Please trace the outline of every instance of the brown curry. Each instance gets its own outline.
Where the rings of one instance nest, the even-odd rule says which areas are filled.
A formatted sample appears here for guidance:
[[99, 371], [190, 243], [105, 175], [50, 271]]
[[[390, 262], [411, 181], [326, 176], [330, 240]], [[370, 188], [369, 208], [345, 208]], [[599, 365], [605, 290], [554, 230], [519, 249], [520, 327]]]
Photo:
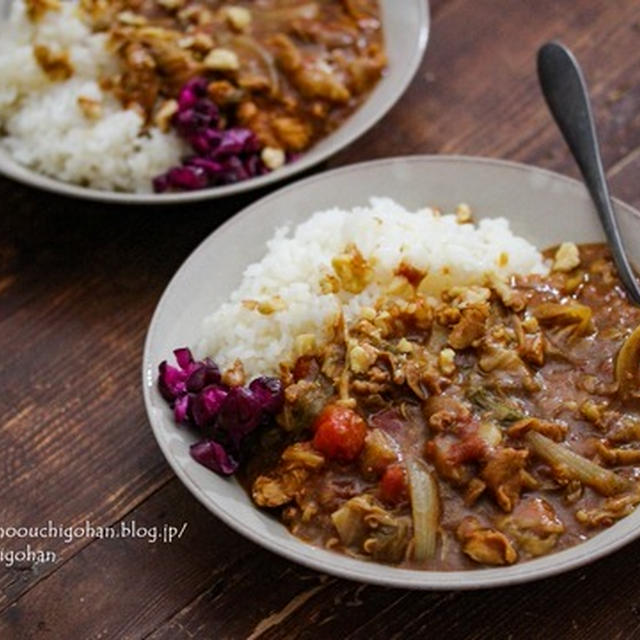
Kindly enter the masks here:
[[245, 127], [254, 132], [263, 146], [288, 152], [300, 152], [337, 127], [352, 113], [380, 78], [386, 64], [379, 8], [376, 0], [238, 0], [233, 2], [217, 0], [83, 0], [83, 6], [96, 31], [107, 31], [111, 48], [120, 59], [122, 72], [103, 80], [104, 86], [113, 90], [127, 108], [136, 108], [149, 120], [166, 130], [177, 108], [176, 98], [186, 82], [198, 76], [208, 79], [208, 95], [223, 111], [229, 125]]
[[244, 471], [244, 481], [257, 505], [272, 510], [296, 536], [315, 544], [353, 556], [405, 567], [446, 570], [510, 564], [576, 545], [631, 512], [640, 500], [640, 427], [638, 369], [640, 310], [628, 302], [605, 245], [562, 246], [550, 275], [518, 277], [507, 283], [492, 279], [484, 287], [458, 287], [445, 292], [439, 302], [423, 298], [415, 288], [423, 274], [402, 265], [396, 278], [400, 294], [380, 301], [347, 326], [337, 323], [333, 340], [321, 350], [310, 351], [284, 372], [286, 403], [277, 427], [265, 432]]

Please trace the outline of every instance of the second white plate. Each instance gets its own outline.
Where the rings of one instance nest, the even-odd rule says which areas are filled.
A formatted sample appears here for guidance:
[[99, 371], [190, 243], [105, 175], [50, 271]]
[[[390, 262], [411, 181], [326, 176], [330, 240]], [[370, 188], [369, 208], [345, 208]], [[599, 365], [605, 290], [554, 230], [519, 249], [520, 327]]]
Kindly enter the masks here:
[[151, 205], [189, 202], [217, 198], [263, 187], [278, 181], [283, 180], [312, 167], [348, 145], [363, 134], [382, 118], [397, 101], [410, 83], [421, 62], [427, 42], [429, 30], [428, 0], [402, 0], [401, 10], [396, 0], [380, 0], [386, 50], [388, 58], [388, 70], [360, 108], [337, 129], [305, 153], [296, 161], [274, 172], [235, 184], [181, 193], [155, 194], [141, 194], [106, 191], [74, 185], [45, 176], [18, 164], [0, 146], [0, 174], [31, 186], [70, 196], [95, 200], [128, 204]]

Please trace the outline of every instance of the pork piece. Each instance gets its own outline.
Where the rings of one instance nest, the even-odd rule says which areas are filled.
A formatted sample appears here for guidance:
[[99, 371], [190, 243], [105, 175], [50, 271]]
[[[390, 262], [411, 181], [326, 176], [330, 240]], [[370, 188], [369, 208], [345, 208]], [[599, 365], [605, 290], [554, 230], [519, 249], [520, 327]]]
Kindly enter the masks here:
[[463, 552], [477, 563], [492, 565], [500, 565], [513, 564], [517, 559], [517, 553], [509, 539], [502, 533], [493, 528], [483, 527], [476, 518], [469, 516], [462, 520], [456, 531], [456, 536], [461, 544]]
[[463, 422], [468, 422], [471, 416], [469, 409], [457, 400], [451, 397], [443, 395], [432, 395], [425, 400], [422, 405], [424, 415], [427, 420], [429, 425], [434, 431], [441, 432], [454, 425]]
[[478, 425], [475, 425], [477, 431], [467, 433], [461, 438], [451, 433], [444, 433], [438, 435], [427, 443], [425, 449], [425, 456], [432, 462], [440, 476], [448, 480], [455, 485], [465, 485], [471, 478], [471, 470], [466, 463], [482, 459], [487, 451], [487, 443], [478, 435], [477, 430]]
[[526, 295], [523, 291], [515, 290], [506, 282], [494, 274], [491, 274], [488, 279], [490, 287], [497, 295], [505, 306], [514, 310], [515, 311], [521, 311], [525, 308], [527, 301]]
[[527, 431], [535, 431], [544, 435], [557, 442], [563, 441], [567, 433], [568, 429], [566, 424], [544, 420], [537, 418], [524, 418], [514, 423], [507, 431], [508, 435], [513, 438], [521, 438]]
[[483, 372], [492, 374], [488, 377], [495, 389], [508, 392], [517, 389], [523, 389], [529, 391], [537, 390], [538, 386], [529, 369], [515, 348], [506, 347], [499, 343], [494, 344], [484, 340], [482, 346], [478, 366]]
[[539, 556], [550, 552], [557, 543], [559, 536], [565, 532], [565, 527], [550, 504], [546, 501], [537, 497], [524, 500], [517, 505], [509, 516], [505, 516], [498, 520], [498, 526], [517, 542], [519, 547], [532, 556]]
[[469, 507], [474, 505], [475, 503], [484, 492], [486, 488], [486, 483], [478, 478], [472, 478], [468, 484], [465, 491], [464, 496], [464, 500], [465, 506]]
[[608, 438], [611, 442], [618, 443], [625, 443], [629, 442], [640, 441], [640, 420], [634, 417], [626, 416], [621, 418], [618, 416], [619, 419], [614, 421], [614, 426], [608, 434]]
[[543, 366], [545, 359], [546, 342], [542, 333], [539, 328], [539, 324], [535, 318], [531, 317], [523, 321], [515, 314], [512, 319], [518, 342], [518, 353], [523, 360], [537, 366]]
[[518, 352], [523, 360], [537, 366], [541, 366], [544, 364], [545, 346], [545, 341], [541, 332], [529, 335], [524, 335], [521, 343], [518, 348]]
[[252, 100], [248, 100], [241, 103], [237, 108], [236, 115], [239, 125], [251, 129], [262, 144], [268, 147], [277, 148], [281, 147], [281, 142], [278, 137], [272, 126], [272, 115], [270, 111], [265, 109], [260, 109]]
[[410, 519], [406, 517], [395, 517], [381, 506], [371, 494], [362, 494], [351, 499], [345, 503], [330, 516], [343, 544], [371, 556], [377, 561], [386, 562], [400, 562], [404, 557], [409, 540], [410, 532]]
[[280, 507], [303, 495], [306, 482], [311, 472], [318, 470], [323, 466], [325, 461], [323, 456], [310, 447], [310, 443], [297, 443], [287, 448], [283, 453], [279, 465], [269, 474], [259, 476], [254, 482], [252, 488], [252, 496], [257, 505], [261, 507]]
[[304, 97], [325, 99], [331, 102], [343, 104], [348, 102], [352, 94], [329, 65], [321, 67], [314, 61], [313, 63], [304, 59], [303, 55], [290, 38], [284, 34], [278, 34], [269, 41], [275, 51], [276, 61], [289, 80]]
[[311, 141], [312, 131], [309, 124], [294, 116], [281, 116], [271, 119], [271, 128], [284, 148], [293, 151], [301, 151], [307, 147]]
[[352, 46], [355, 42], [358, 36], [357, 29], [346, 24], [337, 22], [333, 23], [325, 23], [314, 20], [306, 19], [298, 19], [293, 22], [291, 26], [292, 31], [300, 38], [305, 41], [314, 42], [323, 45], [329, 49], [339, 48]]
[[443, 383], [443, 378], [440, 373], [435, 360], [431, 359], [427, 360], [420, 362], [408, 360], [403, 367], [405, 381], [418, 398], [425, 400], [428, 394], [438, 394], [442, 393]]
[[611, 448], [599, 440], [596, 444], [596, 450], [600, 458], [609, 466], [630, 465], [635, 465], [640, 464], [640, 449], [628, 448]]
[[530, 476], [525, 472], [525, 467], [529, 453], [524, 449], [519, 450], [505, 447], [496, 449], [491, 455], [480, 475], [500, 507], [507, 512], [511, 512], [517, 503], [523, 488], [530, 484]]
[[486, 307], [477, 306], [463, 309], [460, 320], [455, 324], [449, 335], [448, 342], [450, 346], [457, 350], [468, 348], [477, 340], [483, 336], [485, 331], [485, 324], [488, 314]]
[[640, 502], [640, 488], [636, 485], [631, 493], [621, 496], [608, 498], [597, 507], [592, 509], [582, 509], [577, 511], [575, 515], [578, 522], [588, 527], [594, 527], [611, 526], [615, 521], [624, 517], [633, 512], [635, 508]]
[[350, 87], [358, 93], [362, 93], [368, 90], [378, 81], [387, 62], [386, 57], [381, 51], [372, 55], [361, 56], [351, 61], [348, 66], [348, 70], [350, 78]]

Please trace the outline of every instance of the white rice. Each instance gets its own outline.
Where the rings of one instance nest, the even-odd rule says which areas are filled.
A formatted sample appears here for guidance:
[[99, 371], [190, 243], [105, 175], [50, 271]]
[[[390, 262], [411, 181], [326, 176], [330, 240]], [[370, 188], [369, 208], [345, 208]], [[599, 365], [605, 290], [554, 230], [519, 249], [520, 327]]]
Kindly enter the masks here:
[[[402, 261], [428, 273], [426, 292], [435, 298], [444, 290], [457, 285], [482, 284], [490, 272], [504, 278], [515, 274], [548, 273], [548, 267], [539, 251], [522, 237], [514, 236], [505, 218], [483, 219], [477, 224], [459, 224], [454, 215], [437, 215], [429, 208], [411, 213], [389, 198], [372, 198], [369, 205], [348, 211], [336, 209], [317, 213], [291, 231], [288, 227], [279, 228], [267, 245], [267, 252], [262, 260], [247, 267], [240, 285], [225, 304], [205, 320], [203, 350], [225, 368], [239, 358], [249, 374], [276, 373], [280, 362], [291, 360], [296, 337], [302, 334], [312, 334], [320, 345], [327, 337], [327, 327], [341, 309], [348, 320], [356, 316], [362, 307], [374, 303], [394, 276], [394, 271]], [[374, 280], [358, 295], [345, 292], [322, 294], [320, 283], [324, 275], [333, 273], [331, 261], [351, 243], [355, 244], [364, 257], [373, 263]], [[266, 301], [278, 296], [286, 302], [286, 308], [268, 315], [250, 309], [241, 302], [247, 300]]]
[[[62, 180], [107, 190], [150, 192], [151, 179], [179, 162], [185, 150], [182, 143], [173, 133], [164, 133], [154, 126], [143, 134], [143, 118], [133, 110], [124, 110], [115, 96], [101, 90], [97, 82], [103, 75], [117, 72], [116, 61], [106, 49], [104, 34], [93, 34], [80, 18], [77, 1], [63, 2], [61, 11], [49, 11], [35, 24], [28, 19], [23, 0], [13, 0], [9, 20], [0, 24], [0, 130], [6, 134], [0, 141], [0, 146], [18, 162], [39, 172]], [[67, 52], [74, 70], [73, 75], [66, 81], [52, 82], [37, 63], [33, 54], [33, 45], [44, 45], [53, 52]], [[101, 115], [97, 118], [88, 118], [77, 104], [80, 95], [101, 103]]]

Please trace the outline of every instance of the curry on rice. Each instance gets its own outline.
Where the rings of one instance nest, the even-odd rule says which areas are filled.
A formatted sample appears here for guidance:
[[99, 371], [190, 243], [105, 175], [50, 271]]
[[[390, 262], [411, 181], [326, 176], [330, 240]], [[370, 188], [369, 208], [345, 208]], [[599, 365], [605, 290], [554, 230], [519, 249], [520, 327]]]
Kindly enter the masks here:
[[298, 358], [293, 366], [283, 369], [286, 402], [275, 426], [263, 433], [243, 472], [243, 481], [258, 506], [272, 510], [298, 538], [357, 557], [413, 568], [451, 570], [486, 565], [507, 565], [574, 545], [631, 512], [640, 500], [640, 423], [637, 376], [640, 341], [640, 310], [629, 304], [605, 246], [566, 244], [556, 252], [553, 270], [549, 275], [515, 276], [509, 284], [494, 278], [483, 286], [455, 287], [444, 293], [440, 303], [423, 299], [415, 290], [423, 274], [405, 266], [399, 268], [396, 284], [405, 299], [382, 299], [348, 326], [337, 322], [332, 342]]
[[474, 225], [468, 205], [460, 205], [452, 216], [431, 208], [410, 212], [386, 198], [354, 210], [317, 212], [288, 238], [282, 229], [276, 232], [265, 257], [247, 269], [241, 287], [204, 323], [213, 339], [208, 351], [227, 368], [221, 373], [209, 358], [197, 363], [186, 348], [175, 352], [179, 368], [161, 363], [159, 389], [173, 408], [176, 421], [195, 428], [203, 439], [191, 447], [192, 458], [221, 475], [236, 473], [257, 507], [267, 510], [302, 540], [350, 556], [407, 568], [450, 570], [515, 564], [578, 544], [632, 512], [640, 500], [640, 310], [629, 302], [605, 245], [566, 243], [542, 253], [511, 232], [505, 219], [484, 218]]

